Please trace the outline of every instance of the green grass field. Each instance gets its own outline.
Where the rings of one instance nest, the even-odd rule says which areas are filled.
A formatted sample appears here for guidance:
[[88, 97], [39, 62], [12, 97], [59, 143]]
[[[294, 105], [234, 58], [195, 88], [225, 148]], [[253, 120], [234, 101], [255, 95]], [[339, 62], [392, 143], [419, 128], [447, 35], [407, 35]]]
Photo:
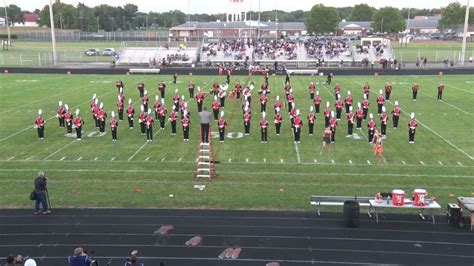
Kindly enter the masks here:
[[[461, 51], [461, 42], [441, 41], [434, 41], [430, 42], [414, 42], [409, 44], [405, 47], [401, 47], [399, 43], [392, 43], [392, 46], [395, 52], [396, 58], [404, 62], [416, 62], [418, 58], [427, 57], [429, 62], [442, 62], [446, 58], [449, 60], [459, 60]], [[465, 60], [468, 60], [469, 57], [474, 57], [474, 42], [467, 42], [466, 49]]]
[[[159, 80], [172, 81], [171, 76], [34, 75], [9, 74], [1, 76], [0, 133], [0, 207], [29, 207], [32, 203], [27, 199], [37, 170], [44, 169], [50, 181], [50, 194], [53, 207], [151, 207], [309, 210], [309, 195], [349, 195], [370, 196], [378, 192], [401, 188], [409, 194], [416, 188], [426, 188], [431, 196], [436, 196], [442, 205], [454, 201], [453, 195], [474, 196], [474, 140], [474, 114], [471, 108], [474, 97], [474, 78], [470, 76], [337, 76], [332, 81], [341, 83], [344, 97], [350, 88], [356, 102], [362, 99], [362, 84], [368, 81], [372, 87], [370, 112], [376, 113], [375, 93], [389, 80], [393, 85], [392, 101], [398, 100], [403, 111], [399, 129], [388, 128], [384, 155], [386, 163], [378, 162], [367, 142], [366, 122], [358, 132], [359, 140], [345, 138], [347, 128], [345, 119], [340, 121], [331, 153], [319, 154], [324, 117], [318, 113], [315, 136], [308, 136], [306, 118], [301, 144], [296, 145], [293, 141], [287, 114], [285, 113], [281, 136], [275, 136], [272, 108], [276, 94], [283, 98], [283, 77], [270, 77], [271, 99], [269, 103], [269, 119], [271, 123], [268, 144], [261, 144], [258, 124], [260, 119], [257, 95], [253, 96], [252, 107], [253, 113], [251, 135], [238, 138], [243, 129], [241, 103], [236, 100], [228, 100], [224, 111], [229, 126], [227, 130], [234, 138], [227, 138], [224, 144], [213, 143], [213, 152], [219, 162], [216, 166], [218, 177], [211, 182], [204, 180], [205, 191], [194, 190], [199, 125], [195, 101], [188, 102], [192, 113], [191, 142], [183, 142], [180, 126], [177, 136], [171, 136], [170, 125], [163, 131], [157, 131], [155, 123], [155, 140], [148, 144], [137, 128], [129, 129], [126, 121], [120, 122], [118, 142], [112, 142], [109, 127], [105, 136], [99, 138], [90, 115], [89, 104], [92, 94], [96, 93], [108, 112], [115, 110], [116, 98], [115, 80], [121, 79], [126, 83], [125, 96], [138, 102], [137, 82], [143, 79], [153, 101]], [[79, 107], [85, 122], [85, 136], [82, 142], [66, 136], [65, 129], [59, 128], [55, 113], [60, 99], [74, 110]], [[324, 102], [333, 100], [333, 87], [322, 84], [322, 77], [297, 76], [291, 79], [298, 107], [305, 118], [311, 104], [307, 88], [310, 81], [316, 82]], [[47, 120], [45, 141], [38, 140], [33, 124], [39, 107], [43, 109]], [[180, 76], [178, 85], [168, 84], [166, 104], [170, 108], [172, 92], [177, 89], [188, 98], [187, 87], [190, 77]], [[408, 144], [407, 124], [410, 112], [415, 112], [419, 123], [415, 144]], [[215, 76], [193, 76], [192, 80], [202, 88], [208, 89]], [[436, 85], [443, 81], [446, 85], [444, 101], [436, 102]], [[412, 102], [410, 85], [414, 82], [421, 84], [417, 102]], [[260, 85], [263, 80], [261, 76], [232, 78], [232, 87], [237, 79], [247, 82], [251, 80]], [[387, 110], [392, 111], [392, 103], [386, 103]], [[205, 105], [210, 106], [212, 100], [208, 97]], [[175, 198], [167, 197], [171, 192]]]

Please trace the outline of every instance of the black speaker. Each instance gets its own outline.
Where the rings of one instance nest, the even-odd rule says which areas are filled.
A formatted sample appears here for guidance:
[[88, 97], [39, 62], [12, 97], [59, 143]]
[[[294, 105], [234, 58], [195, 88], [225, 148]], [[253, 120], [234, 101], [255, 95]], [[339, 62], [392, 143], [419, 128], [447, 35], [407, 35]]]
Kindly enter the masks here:
[[344, 226], [349, 227], [358, 227], [360, 223], [359, 219], [360, 213], [360, 207], [358, 202], [356, 201], [349, 200], [344, 202], [343, 213], [344, 220], [343, 218], [343, 220]]

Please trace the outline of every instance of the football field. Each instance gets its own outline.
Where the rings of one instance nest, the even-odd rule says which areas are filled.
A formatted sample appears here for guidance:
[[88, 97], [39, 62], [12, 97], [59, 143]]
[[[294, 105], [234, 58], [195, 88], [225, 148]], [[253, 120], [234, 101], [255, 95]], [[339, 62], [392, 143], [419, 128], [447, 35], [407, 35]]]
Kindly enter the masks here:
[[[256, 91], [252, 96], [251, 136], [244, 136], [241, 102], [235, 99], [227, 99], [224, 111], [228, 125], [225, 144], [213, 139], [212, 147], [215, 158], [218, 177], [211, 182], [203, 180], [206, 190], [194, 190], [199, 131], [196, 101], [189, 99], [187, 85], [190, 80], [207, 92], [214, 81], [224, 82], [226, 77], [210, 76], [179, 76], [177, 84], [172, 84], [172, 76], [138, 76], [1, 74], [0, 90], [0, 207], [31, 207], [28, 196], [38, 169], [44, 170], [50, 181], [49, 191], [53, 207], [127, 207], [269, 209], [308, 210], [310, 195], [347, 195], [372, 196], [378, 192], [401, 188], [409, 194], [416, 188], [425, 188], [443, 204], [455, 201], [455, 196], [474, 196], [474, 112], [472, 108], [474, 99], [474, 77], [469, 75], [437, 76], [335, 76], [331, 85], [324, 85], [325, 77], [311, 76], [293, 76], [291, 80], [297, 108], [301, 111], [304, 124], [300, 144], [294, 143], [288, 114], [283, 110], [282, 134], [276, 137], [273, 122], [273, 104], [277, 95], [284, 101], [284, 76], [270, 76], [269, 85], [270, 91], [267, 115], [270, 125], [267, 145], [260, 142], [260, 105]], [[315, 134], [309, 137], [306, 117], [313, 102], [309, 99], [308, 84], [314, 81], [323, 101], [322, 110], [328, 100], [334, 110], [334, 84], [341, 83], [343, 99], [351, 90], [355, 102], [362, 101], [364, 82], [371, 84], [370, 107], [379, 128], [376, 99], [379, 89], [383, 89], [387, 81], [393, 84], [392, 100], [384, 105], [390, 113], [395, 100], [399, 101], [402, 112], [398, 129], [393, 129], [390, 119], [384, 146], [384, 162], [378, 162], [367, 140], [367, 121], [363, 122], [362, 130], [354, 130], [354, 138], [347, 138], [347, 123], [344, 111], [337, 128], [336, 141], [331, 147], [331, 152], [320, 155], [324, 118], [322, 113], [316, 114]], [[129, 129], [126, 121], [119, 122], [118, 142], [112, 142], [108, 120], [105, 136], [100, 136], [93, 122], [89, 105], [92, 95], [96, 94], [110, 117], [110, 111], [116, 111], [117, 94], [115, 80], [122, 80], [125, 84], [126, 103], [130, 97], [135, 104], [137, 119], [139, 111], [139, 95], [135, 85], [140, 81], [145, 82], [152, 105], [157, 93], [157, 85], [162, 79], [167, 83], [166, 104], [169, 112], [175, 88], [187, 99], [191, 114], [191, 137], [189, 142], [184, 142], [180, 125], [176, 136], [171, 136], [171, 128], [168, 123], [164, 131], [158, 130], [158, 122], [154, 127], [154, 142], [146, 142], [146, 138], [140, 135], [139, 126]], [[78, 108], [85, 122], [82, 142], [66, 134], [66, 129], [58, 127], [58, 120], [55, 115], [59, 100], [68, 104], [72, 113]], [[44, 140], [39, 140], [33, 125], [40, 107], [47, 121]], [[408, 124], [410, 112], [415, 112], [418, 125], [415, 144], [408, 144]], [[263, 76], [232, 76], [230, 89], [238, 79], [244, 84], [254, 80], [257, 91], [263, 81]], [[436, 101], [437, 85], [440, 81], [446, 85], [443, 101]], [[420, 84], [417, 102], [411, 100], [411, 85], [414, 81]], [[213, 98], [207, 97], [204, 105], [210, 109]], [[216, 121], [212, 123], [212, 131], [217, 131]]]

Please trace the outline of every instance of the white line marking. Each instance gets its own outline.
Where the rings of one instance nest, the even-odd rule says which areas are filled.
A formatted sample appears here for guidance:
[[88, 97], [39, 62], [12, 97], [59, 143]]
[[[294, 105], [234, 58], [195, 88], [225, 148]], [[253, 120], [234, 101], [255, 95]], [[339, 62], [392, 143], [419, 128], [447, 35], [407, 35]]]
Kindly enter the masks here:
[[367, 160], [367, 164], [370, 165], [371, 165], [371, 164], [370, 160]]
[[232, 161], [231, 157], [230, 159], [229, 157], [228, 162], [231, 163]]
[[297, 162], [299, 163], [301, 162], [299, 149], [298, 147], [298, 143], [295, 143], [295, 147], [297, 158]]
[[317, 159], [314, 159], [314, 163], [318, 163]]
[[63, 157], [59, 160], [62, 161], [67, 157]]
[[424, 165], [426, 164], [422, 161], [420, 161], [421, 166], [422, 165]]
[[15, 158], [13, 155], [12, 157], [11, 157], [8, 159], [6, 160], [9, 161]]
[[443, 166], [442, 165], [444, 164], [440, 161], [438, 161], [439, 165]]
[[30, 156], [24, 160], [28, 161], [32, 159], [32, 156]]
[[94, 161], [97, 161], [98, 159], [98, 157], [96, 157], [95, 156]]
[[352, 160], [349, 160], [349, 164], [352, 164]]
[[161, 162], [164, 162], [165, 161], [165, 157], [164, 156], [161, 160]]
[[178, 162], [181, 162], [182, 160], [181, 156], [178, 160]]
[[249, 162], [249, 158], [246, 158], [245, 162], [248, 163]]
[[266, 158], [265, 159], [264, 157], [263, 162], [266, 163]]
[[114, 161], [115, 159], [115, 157], [112, 157], [110, 161]]
[[82, 160], [82, 157], [78, 157], [77, 160], [78, 161]]
[[334, 164], [335, 164], [335, 160], [331, 160], [331, 163]]
[[458, 161], [457, 163], [459, 166], [463, 166], [463, 164], [462, 163]]
[[[460, 90], [461, 91], [468, 93], [474, 93], [473, 91], [465, 90], [451, 85], [445, 84], [446, 87], [449, 87]], [[426, 81], [430, 82], [437, 85], [440, 84], [436, 82], [431, 80], [430, 79], [429, 77], [425, 77]], [[423, 77], [420, 76], [412, 75], [410, 75], [414, 78], [419, 79]]]
[[406, 162], [405, 161], [401, 161], [403, 165], [406, 165]]
[[67, 148], [73, 144], [78, 140], [76, 139], [67, 144], [61, 147], [55, 151], [51, 153], [42, 160], [47, 160], [54, 155], [63, 150]]
[[144, 161], [147, 161], [151, 158], [148, 157], [144, 159], [146, 160]]
[[284, 161], [281, 157], [280, 159], [280, 163], [282, 163], [283, 165]]

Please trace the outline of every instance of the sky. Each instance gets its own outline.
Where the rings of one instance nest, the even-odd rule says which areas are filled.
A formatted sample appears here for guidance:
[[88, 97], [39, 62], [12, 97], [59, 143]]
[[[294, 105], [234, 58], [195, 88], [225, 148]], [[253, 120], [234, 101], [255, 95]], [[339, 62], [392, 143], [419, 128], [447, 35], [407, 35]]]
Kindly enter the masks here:
[[[61, 0], [61, 2], [75, 5], [79, 2], [85, 3], [88, 6], [94, 6], [102, 4], [107, 4], [115, 6], [120, 6], [129, 3], [137, 5], [140, 11], [147, 13], [150, 11], [161, 12], [178, 9], [188, 14], [188, 6], [191, 13], [225, 13], [230, 0], [175, 0], [171, 1], [165, 0]], [[299, 10], [309, 10], [314, 5], [320, 3], [329, 6], [339, 7], [348, 6], [353, 6], [357, 4], [364, 3], [377, 8], [388, 6], [392, 6], [400, 8], [406, 7], [421, 8], [438, 8], [446, 6], [454, 0], [419, 0], [415, 1], [411, 0], [342, 0], [260, 0], [260, 6], [262, 11], [275, 9], [276, 7], [280, 10], [290, 11]], [[32, 11], [36, 8], [41, 9], [47, 4], [49, 4], [49, 0], [5, 0], [7, 4], [15, 4], [19, 6], [24, 10]], [[257, 11], [259, 0], [243, 0], [245, 5], [249, 9]], [[460, 0], [461, 4], [464, 5], [468, 0]]]

